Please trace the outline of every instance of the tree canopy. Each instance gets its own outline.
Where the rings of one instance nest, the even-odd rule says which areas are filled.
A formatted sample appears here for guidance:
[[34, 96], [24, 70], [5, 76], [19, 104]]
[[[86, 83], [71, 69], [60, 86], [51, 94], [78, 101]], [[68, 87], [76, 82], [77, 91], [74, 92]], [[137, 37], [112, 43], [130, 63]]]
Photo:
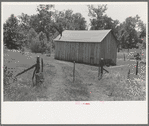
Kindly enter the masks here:
[[[16, 17], [12, 14], [3, 25], [4, 44], [5, 44], [7, 48], [12, 49], [18, 49], [24, 47], [31, 48], [32, 42], [35, 42], [36, 39], [40, 44], [45, 43], [53, 47], [54, 47], [52, 39], [53, 40], [59, 33], [62, 37], [62, 32], [65, 30], [87, 30], [87, 22], [81, 13], [74, 13], [73, 10], [67, 9], [69, 10], [60, 11], [56, 10], [54, 5], [50, 4], [40, 4], [37, 8], [37, 14], [34, 14], [30, 16], [28, 15], [23, 13], [17, 17]], [[141, 43], [142, 42], [142, 38], [146, 36], [146, 26], [137, 14], [135, 17], [128, 17], [121, 23], [117, 20], [112, 19], [112, 17], [110, 17], [106, 14], [107, 8], [108, 10], [107, 5], [97, 5], [96, 7], [92, 5], [87, 5], [88, 9], [88, 15], [90, 19], [90, 26], [91, 26], [90, 30], [95, 30], [112, 29], [113, 32], [118, 41], [117, 42], [118, 47], [121, 45], [122, 48], [133, 48], [137, 47], [137, 43]], [[40, 39], [44, 36], [44, 40]], [[52, 43], [50, 44], [47, 43]]]

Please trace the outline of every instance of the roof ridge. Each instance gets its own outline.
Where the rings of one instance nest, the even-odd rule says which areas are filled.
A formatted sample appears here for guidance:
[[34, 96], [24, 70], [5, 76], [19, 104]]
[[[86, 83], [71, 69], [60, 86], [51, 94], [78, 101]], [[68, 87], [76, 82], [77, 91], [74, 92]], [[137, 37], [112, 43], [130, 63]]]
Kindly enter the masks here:
[[65, 30], [62, 32], [67, 31], [84, 31], [82, 32], [86, 31], [88, 32], [89, 31], [111, 31], [113, 29], [104, 29], [102, 30]]
[[99, 42], [103, 41], [103, 40], [109, 33], [112, 29], [107, 29], [103, 30], [89, 30], [91, 31], [83, 30], [67, 30], [63, 31], [62, 36], [59, 40], [59, 36], [58, 36], [53, 40], [56, 41], [73, 41], [88, 42]]

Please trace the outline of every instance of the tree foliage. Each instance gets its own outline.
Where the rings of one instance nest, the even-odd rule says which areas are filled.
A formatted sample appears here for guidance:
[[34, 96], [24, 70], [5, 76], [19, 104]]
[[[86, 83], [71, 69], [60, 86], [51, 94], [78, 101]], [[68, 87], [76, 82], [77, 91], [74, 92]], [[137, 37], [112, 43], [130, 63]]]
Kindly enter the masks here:
[[[99, 30], [108, 29], [112, 29], [113, 32], [118, 41], [117, 42], [118, 48], [121, 44], [122, 48], [135, 48], [137, 47], [137, 43], [141, 43], [141, 37], [145, 37], [146, 33], [146, 28], [145, 24], [141, 21], [139, 16], [137, 15], [134, 17], [130, 17], [126, 18], [124, 22], [122, 23], [121, 24], [118, 20], [114, 20], [106, 15], [107, 5], [99, 5], [96, 7], [92, 5], [88, 5], [89, 12], [88, 16], [89, 15], [91, 19], [90, 20], [91, 30]], [[140, 36], [138, 36], [138, 32], [140, 32]]]
[[60, 31], [67, 30], [85, 30], [86, 28], [86, 23], [85, 18], [80, 14], [82, 13], [73, 13], [73, 11], [68, 9], [69, 10], [63, 11], [56, 11], [54, 16], [55, 22], [55, 23], [57, 26], [57, 27]]
[[112, 29], [115, 35], [117, 34], [117, 26], [119, 23], [119, 21], [118, 20], [114, 20], [110, 17], [108, 17], [105, 13], [107, 9], [107, 5], [98, 5], [97, 8], [92, 5], [88, 5], [89, 13], [88, 15], [92, 18], [90, 20], [91, 30], [99, 30], [108, 29]]
[[5, 46], [10, 49], [18, 49], [22, 47], [20, 46], [24, 43], [25, 39], [24, 41], [24, 35], [22, 33], [20, 28], [18, 19], [12, 14], [8, 19], [6, 22], [5, 24], [4, 22], [3, 28], [4, 32], [3, 30], [3, 37], [4, 35], [3, 39]]
[[138, 37], [138, 32], [141, 32], [142, 31], [141, 28], [140, 22], [143, 22], [139, 19], [141, 18], [137, 15], [134, 17], [129, 17], [125, 19], [125, 20], [121, 25], [120, 34], [121, 32], [120, 36], [122, 43], [122, 47], [125, 48], [129, 48], [127, 49], [131, 48], [135, 48], [137, 47], [137, 43], [141, 43], [142, 42], [139, 36]]
[[[86, 25], [86, 21], [84, 17], [83, 17], [81, 13], [75, 13], [70, 9], [62, 11], [60, 11], [56, 10], [54, 5], [50, 4], [40, 4], [37, 8], [37, 14], [36, 14], [30, 16], [26, 14], [22, 13], [20, 16], [16, 17], [12, 14], [8, 19], [3, 25], [3, 34], [4, 38], [3, 38], [5, 46], [10, 49], [18, 49], [24, 47], [24, 46], [33, 50], [35, 50], [33, 48], [37, 47], [37, 50], [41, 50], [40, 53], [44, 50], [47, 50], [45, 46], [47, 46], [50, 51], [50, 46], [54, 47], [53, 39], [59, 34], [62, 36], [62, 32], [65, 30], [86, 30], [88, 26]], [[132, 48], [136, 47], [137, 43], [141, 43], [143, 38], [146, 36], [146, 25], [141, 21], [139, 16], [137, 15], [134, 17], [130, 17], [126, 18], [124, 22], [121, 23], [117, 20], [113, 20], [110, 16], [106, 15], [107, 5], [97, 5], [97, 7], [96, 7], [92, 5], [88, 5], [88, 6], [90, 21], [91, 30], [95, 30], [112, 29], [113, 32], [118, 41], [117, 46], [121, 45], [123, 49], [124, 48]], [[42, 46], [43, 50], [42, 49], [38, 46]]]

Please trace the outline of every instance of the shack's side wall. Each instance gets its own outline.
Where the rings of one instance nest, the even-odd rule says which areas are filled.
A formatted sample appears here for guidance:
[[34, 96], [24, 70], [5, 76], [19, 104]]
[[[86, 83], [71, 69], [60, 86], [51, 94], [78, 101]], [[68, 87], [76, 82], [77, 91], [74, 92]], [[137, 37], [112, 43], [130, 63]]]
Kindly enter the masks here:
[[100, 54], [101, 46], [100, 48], [101, 44], [99, 43], [91, 43], [85, 42], [87, 43], [83, 42], [67, 42], [55, 41], [55, 59], [57, 59], [67, 61], [75, 61], [75, 62], [88, 64], [97, 65], [99, 64], [99, 61], [101, 57], [101, 52]]

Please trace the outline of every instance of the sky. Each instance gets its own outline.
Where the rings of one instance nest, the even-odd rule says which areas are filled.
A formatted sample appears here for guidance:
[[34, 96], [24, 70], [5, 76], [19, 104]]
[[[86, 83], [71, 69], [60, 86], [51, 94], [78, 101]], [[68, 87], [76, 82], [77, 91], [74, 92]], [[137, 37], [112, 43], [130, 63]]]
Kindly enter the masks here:
[[[58, 3], [54, 2], [54, 3], [51, 2], [45, 3], [42, 2], [42, 4], [51, 4], [55, 4], [55, 9], [60, 11], [70, 9], [72, 9], [74, 13], [78, 12], [82, 14], [85, 18], [87, 22], [88, 25], [89, 23], [88, 9], [87, 5], [90, 4], [94, 4], [95, 6], [95, 7], [99, 4], [107, 4], [107, 7], [106, 14], [110, 17], [115, 20], [117, 19], [121, 24], [127, 17], [131, 16], [133, 17], [137, 15], [137, 14], [139, 15], [141, 20], [145, 23], [147, 23], [147, 2], [103, 2], [89, 3], [84, 2], [76, 3], [67, 3], [69, 2]], [[41, 2], [40, 3], [38, 2], [19, 2], [8, 2], [2, 2], [2, 21], [4, 22], [9, 18], [11, 14], [14, 14], [16, 16], [21, 15], [21, 13], [26, 13], [24, 14], [32, 15], [37, 13], [36, 9], [39, 4], [41, 4]]]

